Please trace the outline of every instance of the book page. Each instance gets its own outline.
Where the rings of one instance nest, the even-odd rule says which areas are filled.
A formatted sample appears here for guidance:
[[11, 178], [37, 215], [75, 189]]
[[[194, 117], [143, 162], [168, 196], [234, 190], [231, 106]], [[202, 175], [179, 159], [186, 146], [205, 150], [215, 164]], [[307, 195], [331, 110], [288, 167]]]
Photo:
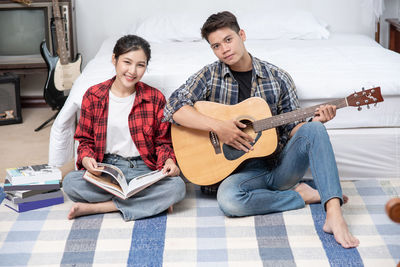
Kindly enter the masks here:
[[116, 181], [114, 177], [110, 175], [98, 176], [97, 176], [93, 174], [88, 171], [86, 171], [85, 174], [86, 177], [92, 179], [94, 183], [95, 183], [102, 187], [105, 187], [114, 191], [117, 191], [124, 195], [121, 187]]
[[[108, 164], [102, 163], [98, 163], [98, 170], [102, 172], [100, 176], [114, 183], [118, 183], [122, 191], [125, 195], [128, 191], [128, 185], [124, 176], [121, 170], [115, 166]], [[112, 178], [113, 179], [115, 180], [113, 182]]]
[[134, 178], [129, 182], [129, 190], [128, 197], [129, 197], [155, 183], [161, 179], [167, 176], [167, 174], [163, 174], [162, 171], [154, 171]]

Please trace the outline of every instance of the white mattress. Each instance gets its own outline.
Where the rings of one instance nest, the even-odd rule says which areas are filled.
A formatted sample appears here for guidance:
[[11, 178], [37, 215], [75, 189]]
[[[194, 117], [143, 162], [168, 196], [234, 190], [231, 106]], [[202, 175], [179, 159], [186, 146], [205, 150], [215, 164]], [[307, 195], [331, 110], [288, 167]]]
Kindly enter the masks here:
[[[340, 178], [342, 180], [377, 179], [400, 178], [400, 128], [361, 128], [357, 129], [332, 129], [328, 130], [330, 138], [334, 151]], [[309, 170], [304, 177], [312, 178], [311, 174]]]
[[[250, 40], [245, 43], [248, 50], [251, 54], [259, 58], [270, 62], [284, 69], [290, 73], [296, 84], [300, 101], [303, 107], [322, 103], [337, 98], [343, 98], [355, 91], [359, 91], [363, 87], [368, 88], [380, 86], [385, 101], [370, 109], [364, 108], [362, 113], [351, 107], [338, 110], [337, 117], [326, 125], [328, 129], [335, 129], [369, 127], [400, 127], [400, 58], [400, 54], [384, 49], [372, 39], [364, 35], [332, 34], [328, 40]], [[117, 37], [111, 37], [104, 42], [93, 60], [88, 63], [82, 74], [75, 82], [68, 99], [53, 125], [50, 138], [49, 164], [61, 165], [72, 158], [73, 144], [72, 138], [75, 127], [76, 113], [80, 106], [82, 97], [87, 88], [114, 76], [114, 68], [111, 62], [111, 53]], [[175, 42], [160, 44], [151, 44], [152, 56], [148, 69], [143, 78], [144, 82], [161, 90], [167, 97], [184, 82], [192, 74], [205, 65], [217, 60], [206, 42]]]

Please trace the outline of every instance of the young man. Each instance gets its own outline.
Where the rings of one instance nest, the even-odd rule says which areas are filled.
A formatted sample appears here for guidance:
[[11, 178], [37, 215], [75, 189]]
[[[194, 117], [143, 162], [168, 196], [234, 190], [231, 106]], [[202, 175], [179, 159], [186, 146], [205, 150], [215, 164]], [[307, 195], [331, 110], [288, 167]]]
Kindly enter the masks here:
[[[244, 216], [270, 213], [302, 208], [306, 204], [320, 202], [324, 205], [326, 212], [326, 221], [323, 228], [325, 232], [332, 233], [339, 244], [346, 248], [357, 247], [360, 242], [349, 231], [341, 211], [341, 205], [348, 199], [342, 195], [336, 163], [329, 137], [323, 124], [336, 116], [336, 107], [328, 105], [316, 110], [315, 115], [309, 123], [301, 122], [291, 123], [277, 128], [279, 142], [277, 151], [272, 159], [249, 159], [221, 183], [218, 189], [217, 198], [221, 210], [228, 216]], [[273, 115], [289, 112], [300, 108], [293, 79], [285, 71], [269, 63], [258, 59], [249, 54], [244, 45], [246, 38], [245, 32], [240, 28], [234, 15], [226, 11], [209, 16], [201, 29], [202, 37], [206, 39], [219, 60], [203, 68], [188, 79], [186, 83], [174, 92], [168, 101], [164, 113], [166, 119], [186, 127], [215, 132], [221, 142], [246, 152], [253, 149], [251, 143], [254, 139], [241, 130], [247, 126], [236, 120], [223, 121], [209, 117], [195, 110], [192, 105], [197, 101], [203, 100], [227, 104], [235, 104], [253, 96], [261, 97], [267, 101]], [[308, 168], [310, 167], [318, 191], [303, 183], [298, 183]]]

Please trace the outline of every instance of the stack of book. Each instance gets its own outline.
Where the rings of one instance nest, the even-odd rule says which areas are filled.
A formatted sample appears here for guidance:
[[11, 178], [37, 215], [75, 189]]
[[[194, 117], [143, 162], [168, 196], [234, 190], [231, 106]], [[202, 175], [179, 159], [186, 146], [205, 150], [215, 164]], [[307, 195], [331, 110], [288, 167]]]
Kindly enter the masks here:
[[61, 170], [55, 167], [44, 164], [41, 165], [36, 165], [13, 168], [6, 169], [7, 176], [5, 180], [4, 189], [6, 195], [3, 202], [6, 206], [18, 212], [22, 212], [64, 203], [63, 193], [60, 189], [60, 182], [62, 178]]

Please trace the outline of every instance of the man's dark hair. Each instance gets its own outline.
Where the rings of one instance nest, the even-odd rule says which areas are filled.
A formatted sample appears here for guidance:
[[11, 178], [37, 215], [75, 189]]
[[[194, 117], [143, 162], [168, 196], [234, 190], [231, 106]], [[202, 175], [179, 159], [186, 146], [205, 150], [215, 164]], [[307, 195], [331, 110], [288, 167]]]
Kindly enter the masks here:
[[222, 28], [227, 27], [231, 29], [237, 33], [239, 33], [240, 29], [239, 25], [235, 16], [231, 12], [227, 11], [223, 11], [212, 15], [208, 17], [208, 18], [201, 28], [201, 32], [202, 38], [206, 39], [208, 42], [208, 36], [212, 33]]
[[147, 63], [149, 62], [151, 55], [151, 51], [149, 43], [144, 39], [138, 36], [134, 35], [125, 35], [118, 40], [115, 45], [113, 51], [114, 54], [116, 59], [118, 60], [119, 56], [126, 53], [133, 51], [136, 51], [142, 49], [145, 54], [147, 58]]

